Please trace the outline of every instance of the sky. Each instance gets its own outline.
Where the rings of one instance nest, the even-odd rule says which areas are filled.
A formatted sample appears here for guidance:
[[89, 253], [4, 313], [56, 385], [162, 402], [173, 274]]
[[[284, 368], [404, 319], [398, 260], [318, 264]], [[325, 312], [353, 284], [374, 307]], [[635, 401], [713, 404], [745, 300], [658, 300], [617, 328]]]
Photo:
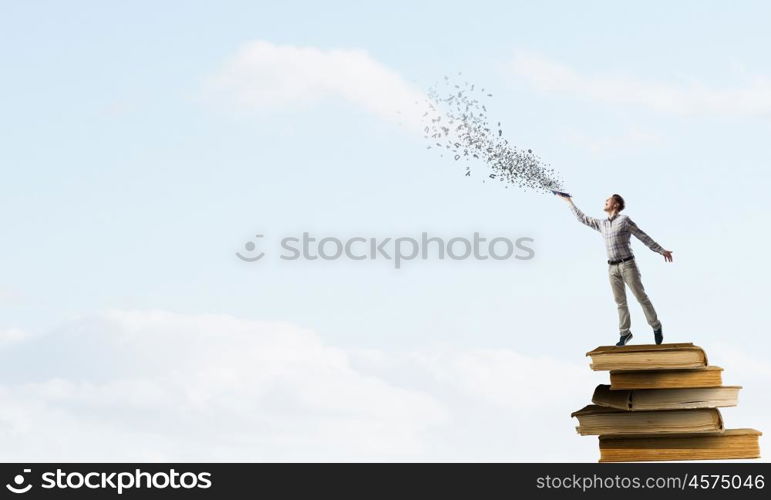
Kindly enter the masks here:
[[[534, 151], [560, 173], [580, 209], [600, 218], [605, 197], [618, 192], [627, 200], [626, 214], [675, 256], [673, 264], [633, 241], [643, 281], [663, 323], [665, 340], [702, 345], [728, 384], [743, 385], [739, 407], [724, 410], [727, 426], [770, 430], [771, 342], [764, 329], [771, 272], [763, 251], [771, 242], [762, 220], [768, 213], [771, 113], [771, 62], [767, 58], [769, 6], [762, 2], [655, 2], [623, 7], [611, 2], [432, 2], [365, 5], [359, 2], [58, 2], [0, 2], [0, 138], [0, 224], [5, 243], [0, 246], [0, 455], [4, 460], [325, 461], [596, 461], [596, 439], [577, 436], [569, 414], [584, 405], [608, 374], [590, 372], [585, 352], [616, 340], [617, 328], [602, 240], [554, 197], [486, 182], [484, 165], [472, 164], [473, 176], [464, 176], [464, 166], [427, 148], [421, 130], [422, 98], [445, 75], [484, 87], [492, 93], [486, 109], [511, 143]], [[307, 232], [318, 238], [457, 238], [531, 238], [532, 260], [412, 259], [397, 269], [389, 259], [283, 260], [281, 241]], [[637, 303], [629, 300], [636, 343], [653, 339]], [[266, 255], [255, 263], [240, 260], [248, 241]]]

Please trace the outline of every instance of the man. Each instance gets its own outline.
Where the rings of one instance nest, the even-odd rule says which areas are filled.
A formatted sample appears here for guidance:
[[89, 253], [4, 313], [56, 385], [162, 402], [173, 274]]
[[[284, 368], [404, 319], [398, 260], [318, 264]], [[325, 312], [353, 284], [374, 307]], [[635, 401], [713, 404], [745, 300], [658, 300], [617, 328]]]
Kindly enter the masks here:
[[624, 199], [616, 193], [605, 200], [604, 210], [609, 216], [602, 220], [588, 217], [574, 204], [571, 196], [557, 195], [570, 204], [571, 209], [580, 222], [600, 232], [604, 238], [608, 258], [610, 283], [618, 310], [620, 339], [616, 345], [623, 346], [633, 338], [630, 329], [631, 322], [626, 299], [625, 286], [628, 286], [642, 307], [648, 323], [653, 329], [656, 344], [661, 344], [663, 340], [662, 326], [651, 302], [644, 290], [630, 244], [630, 236], [634, 235], [653, 251], [662, 254], [666, 262], [672, 262], [672, 252], [663, 248], [638, 227], [628, 216], [619, 214], [625, 207]]

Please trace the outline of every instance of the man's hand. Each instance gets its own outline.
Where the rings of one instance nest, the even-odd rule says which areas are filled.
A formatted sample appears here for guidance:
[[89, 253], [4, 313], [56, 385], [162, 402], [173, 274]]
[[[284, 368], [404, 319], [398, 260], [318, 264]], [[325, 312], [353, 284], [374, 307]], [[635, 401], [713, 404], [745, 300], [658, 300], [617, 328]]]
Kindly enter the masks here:
[[556, 196], [569, 204], [573, 204], [572, 197], [569, 197], [560, 195], [556, 195]]
[[672, 251], [666, 250], [662, 252], [662, 254], [666, 262], [672, 262], [673, 260], [672, 255]]

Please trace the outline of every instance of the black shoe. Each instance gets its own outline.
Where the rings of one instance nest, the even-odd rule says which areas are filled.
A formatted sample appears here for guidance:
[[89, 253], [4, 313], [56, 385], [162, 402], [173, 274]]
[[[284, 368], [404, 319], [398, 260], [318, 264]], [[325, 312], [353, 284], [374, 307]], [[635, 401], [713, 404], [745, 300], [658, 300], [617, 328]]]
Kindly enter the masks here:
[[662, 343], [663, 341], [662, 327], [660, 326], [659, 328], [654, 330], [655, 343], [657, 344], [657, 345]]
[[628, 333], [620, 336], [620, 339], [616, 345], [617, 346], [623, 346], [629, 342], [632, 338], [633, 336], [631, 332]]

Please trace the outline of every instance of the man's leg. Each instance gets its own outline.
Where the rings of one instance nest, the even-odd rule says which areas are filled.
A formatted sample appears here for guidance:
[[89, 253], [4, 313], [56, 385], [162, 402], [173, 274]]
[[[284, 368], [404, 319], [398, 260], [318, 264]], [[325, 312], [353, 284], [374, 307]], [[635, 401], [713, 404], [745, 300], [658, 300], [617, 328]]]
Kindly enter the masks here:
[[625, 283], [630, 289], [642, 307], [648, 324], [655, 330], [661, 327], [661, 324], [657, 317], [656, 312], [642, 285], [640, 272], [634, 260], [621, 263], [622, 268], [621, 272]]
[[609, 278], [611, 287], [618, 311], [619, 327], [619, 334], [622, 336], [630, 333], [630, 317], [626, 297], [624, 281], [619, 264], [609, 265]]

